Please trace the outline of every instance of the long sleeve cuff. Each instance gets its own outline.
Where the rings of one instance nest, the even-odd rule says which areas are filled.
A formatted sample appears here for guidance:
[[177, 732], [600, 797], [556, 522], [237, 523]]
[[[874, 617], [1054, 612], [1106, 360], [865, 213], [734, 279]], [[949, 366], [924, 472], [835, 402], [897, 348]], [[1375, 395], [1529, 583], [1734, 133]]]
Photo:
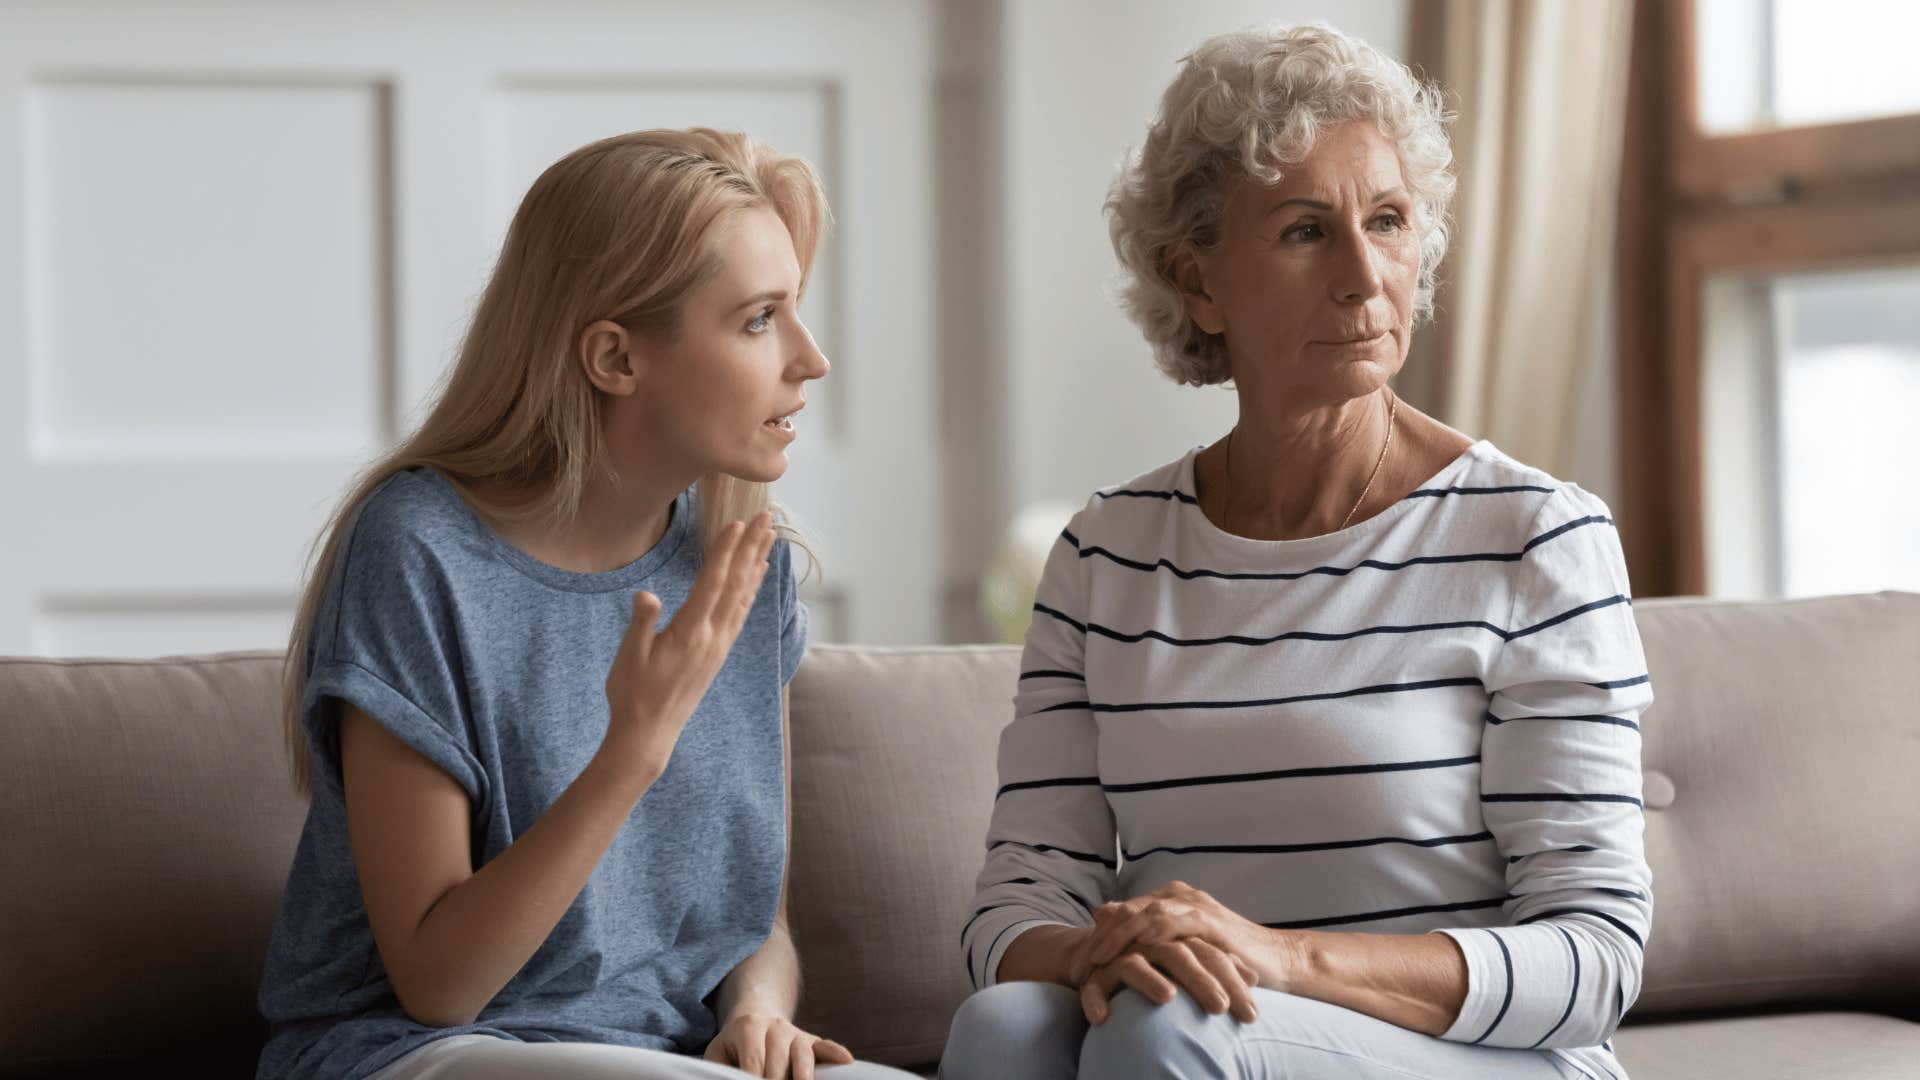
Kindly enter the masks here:
[[1441, 930], [1458, 944], [1468, 965], [1468, 992], [1456, 1020], [1441, 1037], [1450, 1041], [1508, 1047], [1573, 1047], [1599, 1044], [1618, 1022], [1612, 990], [1618, 979], [1590, 940], [1583, 948], [1565, 928], [1541, 923], [1534, 926]]

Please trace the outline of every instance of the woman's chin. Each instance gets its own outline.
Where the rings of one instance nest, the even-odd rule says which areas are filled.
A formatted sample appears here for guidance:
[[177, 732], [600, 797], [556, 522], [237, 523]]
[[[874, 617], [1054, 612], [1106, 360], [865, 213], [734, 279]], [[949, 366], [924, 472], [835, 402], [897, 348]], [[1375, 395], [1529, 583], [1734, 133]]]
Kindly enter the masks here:
[[773, 483], [782, 477], [788, 469], [789, 463], [786, 453], [781, 451], [773, 455], [725, 468], [721, 470], [730, 476], [743, 482], [765, 484]]

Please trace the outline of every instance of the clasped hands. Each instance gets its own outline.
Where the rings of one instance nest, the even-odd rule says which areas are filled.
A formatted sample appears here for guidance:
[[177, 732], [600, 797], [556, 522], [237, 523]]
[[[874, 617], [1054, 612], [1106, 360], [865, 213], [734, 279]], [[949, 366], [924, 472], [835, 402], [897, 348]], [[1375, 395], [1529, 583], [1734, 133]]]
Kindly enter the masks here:
[[1066, 981], [1079, 989], [1082, 1008], [1090, 1024], [1101, 1025], [1109, 1013], [1109, 999], [1123, 987], [1135, 990], [1159, 1006], [1171, 1002], [1178, 989], [1184, 989], [1207, 1013], [1229, 1013], [1242, 1022], [1251, 1022], [1258, 1013], [1251, 990], [1261, 984], [1275, 989], [1284, 988], [1286, 938], [1246, 919], [1204, 892], [1177, 880], [1141, 897], [1103, 905], [1094, 911], [1094, 923], [1067, 956]]

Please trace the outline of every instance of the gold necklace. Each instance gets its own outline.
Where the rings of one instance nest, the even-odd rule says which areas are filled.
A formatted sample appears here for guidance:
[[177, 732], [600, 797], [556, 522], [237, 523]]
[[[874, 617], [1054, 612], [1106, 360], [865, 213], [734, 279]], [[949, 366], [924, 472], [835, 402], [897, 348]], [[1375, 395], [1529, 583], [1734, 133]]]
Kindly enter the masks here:
[[[1395, 417], [1397, 412], [1397, 397], [1388, 388], [1389, 405], [1386, 438], [1362, 492], [1336, 531], [1345, 530], [1370, 493], [1386, 457], [1393, 438]], [[1223, 526], [1229, 518], [1231, 494], [1231, 447], [1236, 424], [1227, 437], [1223, 467], [1224, 479], [1221, 511]]]

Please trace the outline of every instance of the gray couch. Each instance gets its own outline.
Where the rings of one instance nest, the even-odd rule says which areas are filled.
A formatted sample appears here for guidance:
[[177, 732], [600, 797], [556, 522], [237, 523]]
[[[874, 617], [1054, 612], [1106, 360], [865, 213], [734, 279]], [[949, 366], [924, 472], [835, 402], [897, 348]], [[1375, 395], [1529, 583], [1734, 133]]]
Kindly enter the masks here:
[[[1920, 594], [1884, 594], [1775, 603], [1648, 601], [1637, 606], [1658, 701], [1646, 716], [1647, 838], [1658, 898], [1643, 995], [1615, 1045], [1636, 1080], [1688, 1077], [1920, 1078]], [[199, 1076], [248, 1076], [263, 1030], [252, 1004], [263, 948], [304, 810], [284, 780], [276, 715], [277, 660], [263, 653], [144, 661], [0, 659], [0, 1074], [103, 1075], [177, 1067]], [[996, 733], [1006, 719], [1018, 663], [1016, 649], [816, 647], [794, 684], [794, 919], [809, 982], [801, 1021], [882, 1062], [924, 1066], [937, 1059], [951, 1012], [968, 990], [955, 944], [979, 860], [993, 788]]]

